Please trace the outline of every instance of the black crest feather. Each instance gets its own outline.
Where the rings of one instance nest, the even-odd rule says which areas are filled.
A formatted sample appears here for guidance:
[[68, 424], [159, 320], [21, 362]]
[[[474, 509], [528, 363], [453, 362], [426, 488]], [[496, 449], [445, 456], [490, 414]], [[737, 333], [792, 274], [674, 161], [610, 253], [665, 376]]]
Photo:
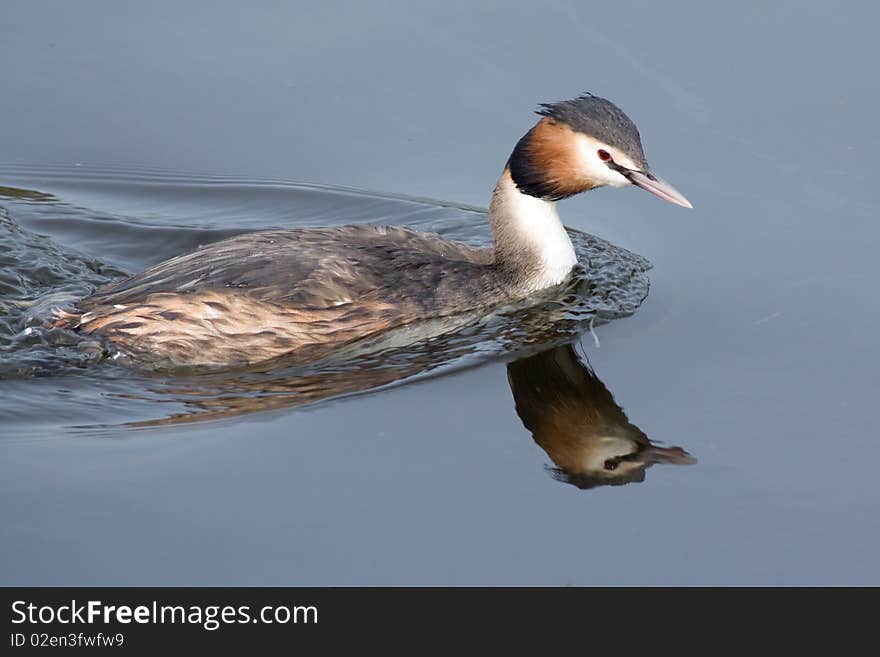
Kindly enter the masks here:
[[647, 163], [644, 155], [638, 130], [635, 125], [623, 111], [610, 101], [587, 92], [575, 99], [541, 104], [535, 113], [566, 124], [574, 130], [591, 136], [625, 153], [643, 170], [647, 170]]

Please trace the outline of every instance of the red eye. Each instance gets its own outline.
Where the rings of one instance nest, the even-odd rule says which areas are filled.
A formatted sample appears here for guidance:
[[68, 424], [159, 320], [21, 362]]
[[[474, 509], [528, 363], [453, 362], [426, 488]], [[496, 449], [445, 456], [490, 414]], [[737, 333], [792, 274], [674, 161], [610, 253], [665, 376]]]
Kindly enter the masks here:
[[603, 162], [607, 162], [611, 160], [611, 155], [606, 151], [600, 148], [597, 152], [598, 156]]

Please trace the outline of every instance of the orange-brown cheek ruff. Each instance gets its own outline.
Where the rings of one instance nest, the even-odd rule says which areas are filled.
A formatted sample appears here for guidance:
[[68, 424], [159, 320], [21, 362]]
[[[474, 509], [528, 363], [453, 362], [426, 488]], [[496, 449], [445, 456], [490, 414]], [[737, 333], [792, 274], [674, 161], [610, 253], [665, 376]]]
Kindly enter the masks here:
[[586, 176], [577, 142], [577, 133], [569, 126], [550, 117], [543, 117], [519, 142], [515, 148], [509, 162], [512, 177], [520, 190], [529, 195], [549, 200], [558, 200], [592, 189], [599, 185]]

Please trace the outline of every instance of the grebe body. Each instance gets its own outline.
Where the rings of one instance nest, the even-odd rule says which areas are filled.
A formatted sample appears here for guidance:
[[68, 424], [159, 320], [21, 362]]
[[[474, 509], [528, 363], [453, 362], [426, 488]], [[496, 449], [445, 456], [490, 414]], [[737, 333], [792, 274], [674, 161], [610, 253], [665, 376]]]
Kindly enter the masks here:
[[59, 314], [56, 324], [96, 336], [131, 356], [183, 367], [223, 367], [247, 365], [286, 355], [304, 359], [330, 348], [422, 320], [450, 316], [524, 298], [565, 281], [577, 263], [574, 250], [556, 211], [556, 201], [605, 184], [618, 187], [634, 184], [676, 204], [691, 207], [684, 197], [649, 171], [636, 127], [619, 108], [603, 98], [588, 95], [540, 107], [541, 120], [517, 143], [494, 190], [488, 214], [495, 241], [491, 248], [477, 248], [432, 234], [402, 228], [371, 225], [260, 231], [223, 240], [161, 263], [131, 277], [106, 286]]

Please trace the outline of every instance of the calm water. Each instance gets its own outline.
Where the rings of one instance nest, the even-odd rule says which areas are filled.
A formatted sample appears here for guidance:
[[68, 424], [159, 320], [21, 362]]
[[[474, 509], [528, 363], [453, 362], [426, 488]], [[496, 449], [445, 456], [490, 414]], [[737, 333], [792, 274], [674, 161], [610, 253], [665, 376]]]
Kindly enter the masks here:
[[[584, 8], [578, 3], [419, 6], [411, 4], [296, 6], [292, 3], [215, 3], [210, 11], [162, 3], [138, 7], [96, 2], [72, 4], [10, 2], [0, 26], [0, 53], [7, 66], [0, 114], [0, 584], [515, 584], [880, 583], [880, 488], [873, 465], [880, 455], [874, 411], [880, 390], [876, 253], [880, 243], [875, 176], [878, 147], [875, 10], [860, 4], [661, 8], [650, 3]], [[372, 220], [417, 226], [478, 244], [488, 239], [482, 207], [515, 140], [530, 126], [537, 102], [570, 97], [586, 89], [614, 99], [638, 123], [651, 165], [694, 201], [695, 211], [683, 211], [636, 190], [601, 190], [561, 204], [561, 210], [595, 276], [538, 304], [481, 318], [449, 336], [300, 369], [198, 379], [136, 372], [65, 334], [38, 328], [52, 305], [207, 241], [267, 226], [320, 225]]]

